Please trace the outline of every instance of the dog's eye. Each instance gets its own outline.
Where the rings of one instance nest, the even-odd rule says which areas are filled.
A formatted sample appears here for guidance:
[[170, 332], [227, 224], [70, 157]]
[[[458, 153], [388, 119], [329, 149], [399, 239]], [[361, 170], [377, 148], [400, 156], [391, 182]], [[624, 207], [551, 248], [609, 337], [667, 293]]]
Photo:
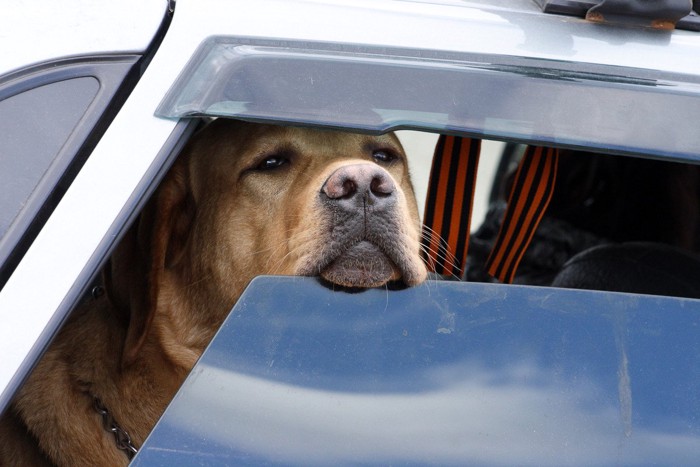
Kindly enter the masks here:
[[394, 153], [387, 150], [377, 150], [373, 152], [372, 156], [377, 162], [386, 164], [391, 163], [397, 160], [398, 158]]
[[288, 163], [290, 159], [280, 156], [269, 156], [261, 161], [256, 167], [257, 170], [269, 170], [277, 168], [282, 166]]

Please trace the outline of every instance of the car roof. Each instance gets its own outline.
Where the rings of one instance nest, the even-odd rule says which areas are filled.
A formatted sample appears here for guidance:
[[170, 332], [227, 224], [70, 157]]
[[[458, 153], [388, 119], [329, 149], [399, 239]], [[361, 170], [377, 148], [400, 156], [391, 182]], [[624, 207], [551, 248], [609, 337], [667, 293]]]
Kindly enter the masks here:
[[2, 21], [2, 33], [0, 37], [0, 76], [15, 70], [62, 57], [108, 53], [116, 51], [131, 53], [142, 52], [147, 48], [163, 19], [166, 4], [166, 0], [121, 0], [117, 2], [98, 2], [82, 0], [68, 0], [57, 2], [46, 0], [34, 1], [24, 0], [0, 3], [0, 17]]
[[[204, 21], [191, 23], [192, 38], [235, 32], [237, 36], [288, 38], [334, 41], [348, 43], [445, 50], [486, 54], [522, 56], [567, 62], [613, 65], [700, 75], [700, 63], [690, 59], [700, 46], [700, 33], [687, 31], [651, 31], [647, 28], [615, 27], [593, 23], [577, 17], [544, 14], [533, 0], [463, 1], [408, 1], [404, 0], [348, 1], [343, 0], [287, 2], [282, 1], [260, 2], [250, 1], [218, 4], [211, 0], [194, 3]], [[300, 28], [298, 23], [285, 20], [291, 16], [304, 18], [314, 28]], [[221, 13], [214, 18], [206, 17], [206, 11], [213, 7]], [[178, 2], [178, 11], [191, 8], [188, 2]], [[207, 29], [207, 33], [200, 32], [199, 28]]]
[[[486, 54], [523, 56], [568, 62], [612, 65], [690, 74], [700, 76], [700, 62], [691, 59], [700, 50], [700, 33], [688, 31], [651, 31], [647, 28], [617, 27], [598, 24], [576, 17], [543, 13], [534, 0], [499, 0], [489, 1], [467, 0], [357, 0], [255, 1], [225, 2], [214, 0], [187, 1], [179, 0], [176, 18], [180, 17], [187, 23], [188, 37], [182, 37], [183, 44], [199, 43], [210, 35], [234, 33], [239, 36], [337, 41], [351, 43], [462, 51]], [[137, 52], [145, 49], [162, 19], [166, 0], [120, 0], [117, 4], [79, 0], [33, 2], [21, 0], [0, 6], [0, 16], [4, 18], [0, 46], [5, 51], [0, 58], [0, 76], [11, 70], [58, 57], [90, 54], [110, 51]], [[298, 22], [286, 21], [291, 15], [302, 17], [314, 28], [300, 28]]]

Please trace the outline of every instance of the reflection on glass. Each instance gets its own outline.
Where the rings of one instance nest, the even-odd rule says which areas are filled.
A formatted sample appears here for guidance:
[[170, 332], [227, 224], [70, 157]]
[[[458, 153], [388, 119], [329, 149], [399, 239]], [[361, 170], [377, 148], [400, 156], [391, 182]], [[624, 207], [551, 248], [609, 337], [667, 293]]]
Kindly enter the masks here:
[[270, 463], [306, 465], [352, 464], [523, 465], [595, 465], [694, 464], [700, 455], [700, 408], [698, 402], [700, 347], [697, 336], [700, 313], [700, 301], [609, 293], [467, 283], [431, 283], [403, 291], [373, 290], [358, 294], [331, 292], [309, 278], [260, 278], [250, 286], [153, 433], [136, 462], [202, 461], [209, 464], [247, 464]]

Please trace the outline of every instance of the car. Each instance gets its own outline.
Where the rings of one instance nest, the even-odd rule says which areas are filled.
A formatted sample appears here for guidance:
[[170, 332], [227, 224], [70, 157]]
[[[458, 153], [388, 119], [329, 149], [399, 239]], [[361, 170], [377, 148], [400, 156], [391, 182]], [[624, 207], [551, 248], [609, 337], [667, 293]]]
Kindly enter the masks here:
[[426, 261], [437, 271], [424, 285], [402, 290], [376, 289], [357, 294], [329, 290], [313, 278], [260, 276], [249, 286], [134, 459], [133, 465], [348, 464], [607, 465], [694, 464], [700, 454], [699, 354], [700, 290], [700, 175], [700, 71], [697, 2], [664, 2], [664, 11], [645, 1], [486, 0], [237, 0], [122, 1], [110, 5], [72, 0], [0, 6], [3, 28], [0, 62], [0, 176], [5, 186], [0, 221], [0, 411], [7, 406], [75, 305], [92, 293], [100, 268], [196, 128], [206, 119], [221, 118], [379, 133], [396, 129], [407, 146], [426, 224], [446, 240], [427, 239]]

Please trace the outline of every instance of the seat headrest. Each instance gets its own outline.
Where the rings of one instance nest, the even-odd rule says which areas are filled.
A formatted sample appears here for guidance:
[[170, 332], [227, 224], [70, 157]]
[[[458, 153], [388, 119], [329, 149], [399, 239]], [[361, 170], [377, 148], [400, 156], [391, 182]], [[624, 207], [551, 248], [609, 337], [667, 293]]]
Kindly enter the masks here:
[[[433, 159], [423, 221], [422, 250], [424, 259], [430, 271], [460, 279], [463, 275], [468, 251], [471, 217], [481, 141], [475, 138], [441, 135], [438, 140]], [[548, 206], [554, 189], [557, 171], [558, 149], [529, 145], [518, 166], [508, 200], [508, 205], [495, 243], [486, 265], [487, 273], [504, 283], [512, 282], [517, 269]]]
[[596, 246], [582, 252], [571, 258], [553, 280], [552, 285], [556, 287], [612, 291], [693, 298], [700, 298], [700, 256], [679, 248], [659, 243], [647, 242], [627, 242]]

